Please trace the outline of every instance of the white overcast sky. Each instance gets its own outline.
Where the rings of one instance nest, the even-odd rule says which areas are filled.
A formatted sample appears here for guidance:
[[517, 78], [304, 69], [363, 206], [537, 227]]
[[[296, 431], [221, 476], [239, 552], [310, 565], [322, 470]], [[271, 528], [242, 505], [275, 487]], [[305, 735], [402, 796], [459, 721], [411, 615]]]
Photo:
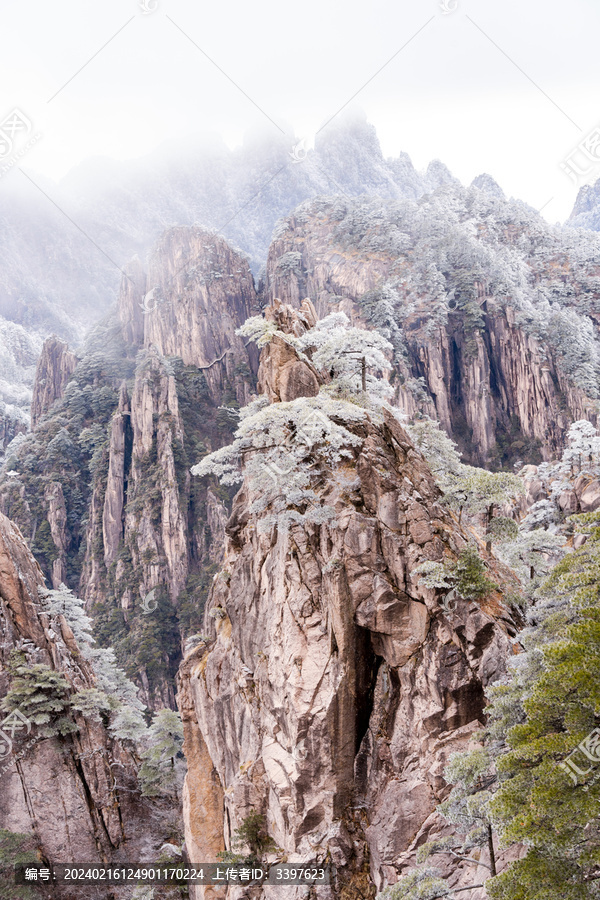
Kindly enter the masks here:
[[[20, 0], [0, 0], [0, 119], [17, 106], [43, 135], [21, 165], [57, 179], [86, 157], [102, 155], [124, 160], [141, 156], [165, 141], [204, 131], [219, 132], [232, 147], [241, 142], [246, 131], [261, 125], [309, 137], [353, 96], [376, 127], [386, 157], [407, 151], [418, 169], [438, 157], [465, 183], [484, 170], [495, 177], [507, 194], [524, 199], [551, 221], [564, 220], [570, 211], [578, 189], [560, 168], [561, 161], [600, 121], [600, 3], [596, 0], [423, 0], [279, 0], [194, 2], [190, 0]], [[600, 160], [589, 179], [600, 177]], [[142, 4], [158, 8], [144, 15]], [[440, 5], [445, 2], [453, 10], [445, 14]]]

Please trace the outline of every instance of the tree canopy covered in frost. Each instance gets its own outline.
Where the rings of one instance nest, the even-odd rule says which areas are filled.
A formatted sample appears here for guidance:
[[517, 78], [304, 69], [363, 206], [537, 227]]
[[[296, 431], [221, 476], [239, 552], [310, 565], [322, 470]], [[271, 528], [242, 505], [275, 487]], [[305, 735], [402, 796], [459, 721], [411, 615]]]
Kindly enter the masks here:
[[109, 717], [109, 729], [114, 736], [136, 742], [142, 738], [146, 730], [143, 714], [146, 706], [138, 700], [136, 687], [117, 664], [114, 651], [109, 648], [96, 648], [92, 646], [95, 642], [92, 633], [92, 621], [84, 611], [84, 602], [62, 583], [58, 589], [40, 589], [42, 608], [51, 617], [64, 616], [83, 655], [91, 665], [95, 679], [95, 687], [78, 691], [74, 696], [71, 704], [75, 710], [98, 720], [104, 711]]
[[345, 484], [339, 464], [353, 457], [352, 448], [360, 445], [361, 439], [345, 426], [363, 421], [367, 413], [378, 416], [381, 405], [391, 393], [390, 387], [379, 375], [390, 367], [388, 356], [394, 348], [380, 333], [352, 327], [345, 313], [333, 313], [300, 336], [284, 333], [271, 322], [261, 317], [252, 317], [237, 331], [262, 347], [277, 335], [295, 349], [299, 357], [310, 361], [326, 381], [317, 396], [269, 405], [263, 396], [239, 411], [239, 422], [232, 444], [208, 455], [190, 471], [196, 476], [215, 475], [225, 484], [240, 483], [245, 475], [253, 498], [251, 507], [252, 513], [263, 514], [260, 527], [267, 528], [275, 522], [283, 529], [293, 522], [325, 522], [333, 516], [333, 509], [322, 505], [315, 489], [326, 470], [329, 478]]
[[254, 499], [251, 508], [256, 515], [269, 510], [281, 526], [297, 521], [323, 521], [331, 517], [334, 511], [320, 506], [313, 484], [322, 467], [330, 471], [352, 456], [351, 447], [360, 445], [361, 440], [341, 423], [361, 422], [365, 417], [365, 410], [349, 401], [336, 399], [322, 391], [318, 396], [269, 405], [263, 397], [240, 410], [240, 421], [232, 444], [210, 454], [192, 468], [192, 474], [200, 476], [214, 474], [225, 484], [240, 483], [245, 475]]
[[562, 455], [561, 464], [559, 468], [560, 472], [570, 474], [586, 472], [590, 474], [598, 474], [600, 470], [600, 437], [595, 426], [586, 420], [579, 420], [570, 426], [567, 436], [568, 444]]
[[309, 201], [294, 215], [297, 221], [327, 214], [333, 222], [331, 242], [345, 251], [358, 252], [367, 256], [382, 255], [391, 263], [387, 280], [357, 299], [369, 321], [392, 342], [396, 354], [402, 355], [404, 346], [403, 321], [418, 314], [428, 335], [445, 325], [450, 313], [461, 320], [467, 354], [476, 354], [476, 334], [483, 330], [482, 297], [487, 297], [487, 314], [494, 313], [494, 305], [509, 306], [516, 311], [516, 324], [539, 340], [542, 354], [547, 347], [561, 370], [590, 397], [597, 398], [600, 372], [600, 348], [590, 316], [600, 312], [600, 278], [596, 270], [600, 248], [598, 235], [549, 225], [528, 205], [483, 191], [447, 183], [431, 194], [418, 200], [387, 201], [371, 198]]

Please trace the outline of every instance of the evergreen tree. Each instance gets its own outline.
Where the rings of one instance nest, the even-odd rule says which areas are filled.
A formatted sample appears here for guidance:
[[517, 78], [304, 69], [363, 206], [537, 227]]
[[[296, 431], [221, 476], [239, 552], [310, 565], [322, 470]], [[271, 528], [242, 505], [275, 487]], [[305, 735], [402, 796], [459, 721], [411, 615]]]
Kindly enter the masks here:
[[600, 470], [600, 437], [595, 426], [586, 420], [578, 420], [570, 426], [567, 436], [568, 444], [562, 455], [561, 465], [558, 467], [561, 472], [573, 475], [585, 472], [596, 476]]
[[453, 481], [446, 495], [447, 504], [459, 510], [459, 523], [465, 508], [473, 515], [485, 513], [486, 535], [486, 550], [490, 553], [492, 541], [490, 534], [490, 528], [495, 509], [505, 504], [518, 495], [524, 493], [523, 483], [519, 477], [511, 473], [501, 472], [495, 473], [469, 466], [464, 466], [458, 478]]
[[137, 752], [138, 748], [147, 738], [148, 734], [148, 730], [143, 716], [139, 709], [121, 703], [116, 709], [111, 717], [109, 728], [109, 732], [112, 736], [129, 745], [130, 749]]
[[73, 696], [71, 702], [72, 708], [87, 718], [100, 723], [104, 714], [108, 714], [112, 708], [108, 695], [96, 688], [88, 688], [77, 691]]
[[419, 451], [423, 454], [429, 465], [435, 479], [443, 491], [449, 490], [460, 477], [465, 467], [460, 461], [460, 454], [455, 443], [441, 429], [438, 422], [433, 421], [428, 417], [423, 417], [412, 423], [404, 423], [404, 428]]
[[72, 591], [62, 583], [57, 590], [49, 590], [45, 588], [38, 588], [43, 608], [50, 616], [63, 615], [67, 621], [80, 648], [85, 649], [85, 645], [90, 645], [95, 642], [91, 634], [93, 625], [92, 620], [84, 611], [84, 601], [74, 595]]
[[454, 578], [454, 584], [458, 593], [466, 599], [481, 599], [497, 587], [496, 583], [487, 577], [485, 565], [477, 552], [474, 548], [468, 547], [461, 551], [452, 571]]
[[17, 710], [38, 728], [38, 734], [43, 737], [65, 736], [78, 730], [69, 713], [71, 703], [70, 699], [71, 689], [69, 683], [65, 677], [48, 666], [40, 663], [31, 665], [25, 659], [24, 654], [13, 651], [9, 662], [10, 688], [0, 703], [1, 708], [9, 712]]
[[455, 563], [442, 563], [431, 561], [425, 561], [413, 570], [413, 574], [417, 575], [425, 586], [429, 588], [453, 588], [461, 596], [466, 599], [473, 600], [481, 599], [499, 586], [487, 577], [485, 564], [473, 546], [462, 549]]
[[[262, 513], [261, 528], [269, 528], [273, 523], [286, 530], [292, 522], [325, 522], [333, 516], [333, 510], [320, 504], [314, 489], [315, 477], [325, 472], [329, 480], [341, 478], [340, 463], [353, 456], [349, 448], [360, 446], [361, 440], [341, 423], [358, 423], [365, 418], [365, 408], [376, 421], [390, 393], [389, 385], [379, 378], [379, 373], [390, 367], [386, 354], [393, 351], [393, 345], [379, 333], [351, 327], [344, 313], [333, 313], [300, 336], [280, 332], [274, 322], [258, 317], [250, 318], [238, 331], [262, 347], [277, 335], [294, 347], [299, 357], [309, 360], [330, 379], [316, 397], [269, 405], [262, 397], [239, 411], [239, 424], [232, 444], [209, 454], [190, 471], [197, 476], [217, 475], [223, 484], [240, 483], [244, 471], [252, 495], [251, 512]], [[486, 509], [491, 518], [493, 509], [522, 488], [520, 478], [504, 473], [494, 474], [462, 465], [455, 446], [431, 420], [425, 418], [419, 422], [405, 426], [430, 463], [450, 503], [457, 503], [461, 513], [466, 504], [474, 514]], [[397, 410], [391, 409], [400, 418], [404, 418]]]
[[183, 742], [183, 727], [179, 714], [169, 709], [162, 709], [155, 714], [147, 734], [146, 746], [141, 755], [143, 761], [138, 774], [144, 796], [153, 797], [164, 795], [177, 794], [182, 780], [184, 767], [180, 759]]
[[517, 721], [505, 730], [507, 749], [497, 760], [502, 785], [489, 807], [505, 842], [522, 842], [528, 847], [526, 856], [518, 860], [488, 886], [489, 896], [506, 900], [555, 900], [598, 897], [600, 892], [600, 830], [598, 826], [598, 804], [600, 800], [600, 756], [597, 737], [600, 720], [600, 514], [574, 517], [579, 529], [589, 532], [587, 543], [577, 551], [564, 557], [539, 589], [545, 603], [532, 611], [534, 626], [523, 639], [529, 652], [517, 671], [518, 696], [514, 697]]
[[[528, 531], [517, 529], [517, 534], [514, 539], [501, 543], [498, 552], [500, 556], [516, 573], [530, 595], [534, 588], [538, 586], [540, 577], [547, 576], [564, 551], [564, 538], [543, 529]], [[531, 584], [527, 585], [528, 580]]]
[[245, 817], [240, 827], [234, 831], [231, 850], [218, 853], [218, 860], [235, 865], [261, 866], [264, 862], [264, 857], [267, 853], [280, 850], [276, 845], [272, 837], [268, 834], [264, 815], [254, 811]]

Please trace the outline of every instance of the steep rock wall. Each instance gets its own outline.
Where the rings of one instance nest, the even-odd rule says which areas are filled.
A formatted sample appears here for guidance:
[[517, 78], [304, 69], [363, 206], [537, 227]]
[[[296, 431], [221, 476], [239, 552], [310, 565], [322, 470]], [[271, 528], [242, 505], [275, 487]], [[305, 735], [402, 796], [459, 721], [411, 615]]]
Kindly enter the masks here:
[[[111, 738], [103, 725], [81, 715], [74, 715], [77, 733], [64, 737], [44, 738], [37, 734], [35, 725], [22, 726], [11, 736], [10, 728], [2, 722], [0, 778], [0, 827], [8, 831], [29, 835], [42, 860], [47, 863], [84, 862], [116, 862], [159, 853], [160, 838], [148, 804], [138, 795], [135, 761], [118, 741]], [[68, 623], [62, 615], [49, 617], [40, 607], [38, 588], [44, 586], [42, 574], [18, 529], [10, 520], [0, 514], [0, 695], [5, 696], [9, 684], [8, 667], [12, 651], [20, 650], [30, 664], [42, 663], [65, 676], [73, 690], [93, 687], [93, 672], [81, 654]], [[107, 897], [106, 889], [88, 888], [67, 891], [69, 897]], [[61, 890], [57, 887], [50, 896], [62, 899]]]
[[[521, 439], [525, 454], [536, 451], [548, 460], [563, 444], [565, 432], [571, 422], [582, 417], [596, 422], [598, 405], [566, 375], [557, 356], [519, 323], [519, 315], [503, 297], [501, 302], [489, 292], [484, 278], [474, 283], [481, 326], [470, 327], [453, 300], [442, 315], [434, 312], [433, 295], [407, 296], [400, 324], [406, 353], [396, 359], [394, 381], [396, 393], [395, 403], [411, 417], [417, 410], [438, 419], [449, 435], [458, 443], [466, 460], [485, 465], [497, 450], [496, 443], [511, 435], [513, 440]], [[372, 327], [362, 301], [392, 283], [401, 298], [412, 262], [388, 252], [342, 245], [336, 234], [337, 218], [317, 211], [313, 213], [303, 211], [288, 218], [269, 249], [264, 292], [268, 304], [277, 298], [299, 309], [304, 296], [312, 298], [320, 318], [337, 309], [347, 313], [358, 327]], [[574, 291], [578, 288], [576, 271], [566, 270], [564, 277]], [[513, 243], [519, 237], [508, 224], [505, 240]]]
[[55, 401], [60, 397], [77, 364], [77, 357], [68, 348], [68, 344], [53, 335], [44, 342], [41, 354], [37, 364], [34, 382], [31, 409], [31, 419], [33, 428], [39, 420], [50, 408]]
[[[517, 630], [497, 590], [481, 603], [461, 600], [451, 613], [440, 606], [440, 592], [425, 588], [413, 571], [423, 560], [453, 560], [467, 542], [467, 536], [440, 502], [440, 493], [425, 463], [394, 416], [386, 411], [380, 425], [369, 419], [355, 431], [363, 440], [344, 470], [351, 487], [326, 479], [319, 498], [336, 509], [335, 519], [324, 525], [292, 525], [288, 533], [271, 526], [265, 530], [250, 507], [253, 499], [246, 483], [237, 495], [226, 530], [228, 538], [224, 565], [213, 585], [206, 608], [204, 630], [210, 639], [186, 655], [179, 674], [179, 705], [186, 722], [185, 752], [189, 763], [184, 814], [187, 836], [210, 858], [230, 844], [233, 832], [252, 811], [264, 815], [271, 836], [289, 863], [329, 859], [338, 867], [340, 880], [332, 894], [321, 888], [318, 895], [336, 897], [344, 884], [364, 885], [367, 874], [376, 888], [394, 881], [418, 843], [441, 827], [434, 808], [449, 791], [442, 774], [450, 753], [465, 747], [482, 722], [485, 686], [501, 676]], [[492, 559], [488, 560], [500, 583], [508, 577]], [[449, 865], [453, 878], [461, 880], [463, 873]], [[209, 817], [211, 828], [202, 830], [202, 815]], [[290, 897], [301, 896], [301, 889], [288, 888]]]
[[[257, 296], [247, 262], [221, 239], [199, 228], [175, 228], [165, 234], [150, 260], [147, 280], [138, 259], [132, 261], [123, 280], [118, 317], [127, 348], [140, 347], [134, 378], [121, 386], [119, 404], [110, 422], [106, 461], [96, 476], [90, 506], [81, 591], [88, 604], [111, 602], [123, 622], [122, 635], [139, 624], [152, 625], [145, 599], [154, 590], [158, 602], [167, 601], [164, 616], [178, 617], [181, 602], [188, 604], [187, 619], [197, 617], [192, 606], [201, 602], [197, 585], [222, 557], [225, 511], [222, 499], [190, 482], [189, 469], [206, 446], [214, 448], [227, 439], [234, 419], [219, 411], [219, 404], [238, 406], [248, 402], [258, 364], [257, 355], [233, 333], [251, 313]], [[174, 644], [160, 649], [164, 674], [151, 677], [143, 664], [138, 674], [145, 702], [151, 706], [174, 705], [173, 685], [166, 671], [179, 658]], [[189, 621], [182, 628], [189, 634]]]
[[[194, 365], [205, 372], [213, 398], [218, 400], [227, 379], [234, 380], [236, 366], [245, 361], [256, 371], [257, 359], [253, 350], [247, 351], [241, 338], [235, 335], [235, 329], [258, 309], [253, 277], [246, 258], [231, 248], [225, 240], [199, 227], [178, 227], [165, 232], [153, 250], [145, 276], [137, 259], [132, 262], [123, 281], [119, 302], [119, 316], [126, 341], [149, 348], [155, 347], [162, 356], [181, 358], [185, 365]], [[244, 386], [238, 378], [241, 403], [244, 397]]]

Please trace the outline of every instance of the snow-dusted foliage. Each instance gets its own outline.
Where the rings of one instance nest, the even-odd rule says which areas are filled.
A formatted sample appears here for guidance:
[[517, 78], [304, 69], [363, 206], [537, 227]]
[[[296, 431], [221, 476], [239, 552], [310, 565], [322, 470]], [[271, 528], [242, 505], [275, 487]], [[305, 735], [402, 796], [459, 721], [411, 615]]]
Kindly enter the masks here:
[[246, 320], [242, 326], [236, 330], [236, 334], [248, 338], [256, 343], [259, 349], [269, 343], [278, 332], [283, 339], [291, 337], [280, 332], [275, 322], [266, 319], [261, 316], [254, 316]]
[[590, 315], [599, 311], [600, 283], [596, 269], [600, 243], [598, 235], [567, 231], [550, 225], [525, 204], [473, 187], [466, 189], [456, 184], [446, 184], [422, 200], [384, 201], [372, 198], [313, 202], [304, 205], [306, 219], [326, 214], [335, 221], [332, 242], [347, 252], [383, 256], [390, 264], [387, 280], [358, 299], [366, 318], [392, 342], [397, 357], [403, 355], [404, 339], [403, 329], [408, 319], [418, 320], [431, 337], [447, 324], [449, 314], [464, 331], [466, 356], [477, 353], [476, 334], [484, 329], [484, 312], [491, 316], [499, 307], [510, 306], [515, 313], [515, 323], [538, 339], [542, 355], [546, 347], [559, 369], [590, 397], [599, 397], [600, 347]]
[[79, 598], [65, 585], [61, 584], [58, 590], [50, 590], [43, 588], [39, 588], [39, 592], [43, 610], [51, 616], [63, 615], [67, 621], [77, 642], [82, 649], [94, 643], [92, 635], [92, 619], [85, 613], [84, 601]]
[[536, 586], [541, 578], [545, 577], [564, 554], [564, 537], [541, 528], [531, 530], [520, 530], [516, 538], [509, 542], [500, 544], [497, 550], [498, 555], [516, 572], [522, 582], [536, 580]]
[[[520, 526], [522, 531], [530, 531], [541, 528], [548, 529], [555, 525], [557, 518], [557, 505], [551, 500], [543, 499], [536, 502], [530, 507], [526, 517], [522, 521]], [[564, 486], [564, 482], [559, 483]]]
[[412, 574], [418, 576], [421, 583], [426, 587], [431, 589], [440, 588], [451, 588], [453, 583], [448, 568], [441, 563], [430, 560], [427, 560], [412, 570]]
[[73, 696], [71, 706], [82, 714], [99, 720], [103, 713], [107, 715], [109, 731], [113, 736], [136, 743], [146, 734], [146, 726], [143, 714], [146, 707], [138, 698], [136, 687], [117, 664], [113, 649], [97, 648], [91, 646], [95, 643], [92, 633], [92, 621], [84, 611], [84, 602], [62, 583], [58, 590], [39, 589], [42, 608], [51, 617], [63, 616], [71, 629], [83, 656], [91, 665], [95, 678], [95, 687], [79, 690]]
[[308, 353], [314, 366], [321, 371], [330, 375], [332, 380], [329, 390], [334, 394], [345, 395], [359, 394], [363, 389], [363, 371], [365, 388], [371, 400], [390, 398], [393, 394], [393, 388], [371, 371], [381, 372], [391, 369], [391, 364], [385, 354], [393, 352], [393, 345], [380, 333], [352, 327], [348, 318], [343, 312], [333, 313], [321, 320], [297, 340], [300, 351]]
[[438, 423], [426, 416], [411, 423], [402, 423], [415, 445], [425, 457], [437, 482], [443, 490], [448, 490], [466, 467], [460, 462], [460, 454], [455, 444], [440, 427]]
[[567, 436], [568, 444], [562, 455], [560, 473], [572, 474], [585, 472], [589, 474], [598, 474], [600, 470], [600, 437], [595, 426], [586, 420], [579, 420], [570, 426]]
[[239, 423], [232, 444], [210, 454], [191, 470], [196, 476], [215, 475], [225, 484], [239, 483], [245, 477], [252, 496], [251, 511], [260, 516], [260, 527], [266, 529], [276, 524], [285, 530], [294, 522], [322, 523], [333, 518], [333, 508], [321, 504], [316, 488], [321, 485], [325, 474], [329, 485], [336, 484], [342, 490], [352, 490], [353, 475], [345, 472], [343, 464], [353, 458], [352, 448], [360, 446], [361, 439], [346, 426], [363, 421], [368, 413], [376, 417], [392, 391], [380, 375], [391, 366], [388, 357], [394, 347], [380, 333], [352, 327], [345, 313], [332, 313], [300, 336], [283, 333], [270, 321], [257, 316], [250, 319], [237, 331], [264, 347], [276, 334], [292, 346], [301, 359], [309, 360], [327, 381], [317, 396], [269, 405], [265, 398], [259, 398], [239, 411]]
[[253, 499], [251, 508], [256, 514], [268, 512], [271, 517], [262, 520], [268, 524], [275, 520], [282, 528], [294, 521], [326, 521], [334, 514], [332, 509], [320, 506], [314, 486], [324, 468], [330, 473], [352, 455], [350, 448], [360, 445], [361, 440], [341, 423], [361, 422], [365, 417], [365, 411], [351, 402], [333, 398], [323, 391], [318, 396], [269, 405], [261, 398], [240, 411], [240, 421], [232, 444], [210, 454], [192, 469], [192, 474], [200, 476], [214, 474], [225, 484], [239, 483], [245, 474]]

